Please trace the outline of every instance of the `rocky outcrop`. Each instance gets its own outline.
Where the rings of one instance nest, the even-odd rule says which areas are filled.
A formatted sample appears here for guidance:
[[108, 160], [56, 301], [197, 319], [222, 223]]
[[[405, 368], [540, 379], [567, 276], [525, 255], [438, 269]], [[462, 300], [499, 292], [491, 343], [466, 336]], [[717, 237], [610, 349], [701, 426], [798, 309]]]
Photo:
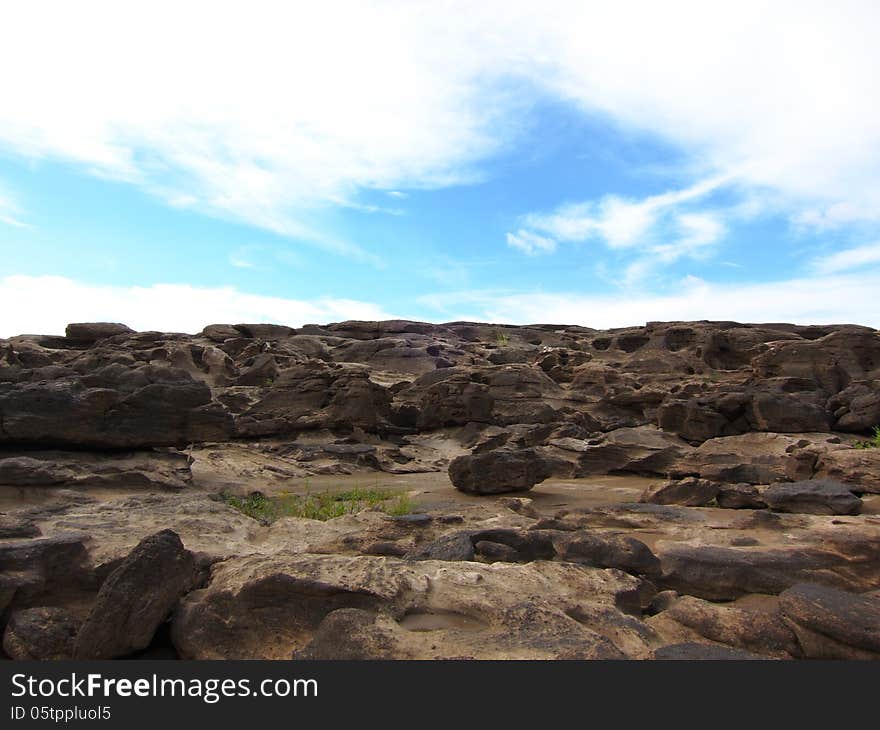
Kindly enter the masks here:
[[172, 450], [159, 451], [151, 449], [143, 452], [99, 454], [85, 452], [31, 451], [19, 456], [4, 456], [0, 451], [0, 486], [34, 487], [43, 486], [76, 488], [101, 487], [152, 488], [178, 490], [188, 487], [192, 478], [189, 459], [185, 454]]
[[[138, 332], [114, 323], [73, 323], [64, 336], [23, 335], [0, 341], [0, 614], [5, 656], [22, 659], [130, 657], [168, 640], [184, 658], [416, 658], [875, 658], [875, 591], [880, 579], [880, 451], [865, 441], [879, 421], [880, 335], [867, 327], [674, 321], [605, 331], [562, 325], [505, 326], [466, 322], [435, 324], [398, 320], [290, 327], [276, 324], [211, 324], [198, 334]], [[241, 512], [231, 499], [287, 498], [305, 488], [318, 489], [399, 487], [408, 515], [389, 515], [372, 508], [327, 521]]]
[[189, 658], [462, 658], [619, 658], [648, 656], [652, 634], [645, 625], [621, 612], [616, 606], [637, 590], [638, 580], [619, 573], [550, 562], [534, 562], [527, 565], [463, 563], [425, 561], [405, 563], [393, 558], [358, 556], [277, 555], [228, 561], [215, 567], [209, 587], [187, 595], [173, 623], [172, 636], [182, 656]]
[[103, 448], [129, 448], [163, 446], [184, 446], [195, 441], [224, 440], [230, 436], [231, 418], [219, 404], [213, 403], [210, 389], [205, 383], [196, 381], [185, 372], [172, 367], [115, 363], [93, 369], [83, 362], [82, 373], [53, 372], [31, 373], [28, 382], [0, 382], [0, 446], [33, 445]]

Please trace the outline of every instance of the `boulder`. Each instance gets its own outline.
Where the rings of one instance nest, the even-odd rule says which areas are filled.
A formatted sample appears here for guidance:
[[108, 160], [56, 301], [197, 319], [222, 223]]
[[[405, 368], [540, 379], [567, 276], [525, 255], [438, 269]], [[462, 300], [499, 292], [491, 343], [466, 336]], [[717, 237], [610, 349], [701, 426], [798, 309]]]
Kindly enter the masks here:
[[495, 494], [528, 490], [551, 475], [548, 462], [533, 449], [501, 449], [481, 453], [458, 456], [451, 461], [448, 468], [449, 477], [453, 485], [460, 491], [476, 494]]
[[119, 335], [128, 334], [134, 334], [134, 330], [123, 324], [117, 323], [104, 323], [72, 323], [67, 325], [65, 333], [67, 338], [77, 343], [89, 345], [101, 340]]
[[74, 652], [75, 659], [106, 659], [124, 656], [145, 648], [150, 644], [159, 625], [166, 620], [182, 596], [195, 586], [199, 578], [199, 571], [194, 555], [185, 549], [177, 534], [170, 530], [164, 530], [142, 540], [119, 566], [109, 574], [98, 593], [95, 603], [77, 636]]

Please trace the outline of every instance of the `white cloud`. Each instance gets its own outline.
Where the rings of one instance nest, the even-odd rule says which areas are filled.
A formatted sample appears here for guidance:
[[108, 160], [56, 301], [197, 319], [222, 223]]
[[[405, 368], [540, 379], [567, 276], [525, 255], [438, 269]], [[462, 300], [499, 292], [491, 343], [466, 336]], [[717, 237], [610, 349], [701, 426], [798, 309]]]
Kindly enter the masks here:
[[683, 189], [669, 191], [639, 200], [626, 199], [616, 195], [606, 195], [596, 202], [588, 201], [577, 204], [564, 204], [549, 214], [533, 213], [523, 216], [525, 226], [545, 233], [563, 241], [582, 241], [597, 238], [613, 249], [629, 248], [645, 243], [646, 238], [661, 217], [682, 205], [699, 199], [723, 185], [729, 178], [714, 176], [700, 181]]
[[880, 327], [880, 310], [866, 306], [866, 302], [874, 301], [880, 288], [880, 272], [863, 274], [809, 277], [783, 281], [735, 284], [714, 284], [690, 276], [682, 281], [675, 294], [631, 296], [623, 298], [618, 295], [586, 295], [568, 292], [538, 293], [475, 291], [423, 296], [419, 303], [441, 313], [444, 319], [457, 319], [457, 312], [465, 311], [478, 321], [504, 322], [516, 324], [539, 323], [573, 324], [601, 328], [639, 325], [648, 321], [733, 320], [744, 322], [789, 322], [798, 324], [851, 323]]
[[[332, 298], [302, 300], [246, 294], [232, 287], [212, 288], [158, 284], [147, 287], [117, 287], [92, 285], [57, 276], [29, 276], [17, 275], [0, 278], [0, 337], [8, 337], [22, 333], [63, 334], [67, 323], [78, 321], [120, 321], [137, 330], [148, 330], [198, 332], [209, 323], [228, 323], [269, 322], [293, 326], [351, 319], [376, 320], [392, 318], [390, 314], [375, 304], [355, 300]], [[3, 313], [15, 312], [14, 322]]]
[[29, 225], [20, 219], [21, 212], [19, 206], [10, 193], [0, 183], [0, 224], [3, 224], [15, 227], [29, 227]]
[[[801, 220], [878, 219], [880, 206], [880, 115], [875, 80], [880, 54], [876, 38], [880, 8], [873, 0], [710, 3], [696, 1], [591, 3], [469, 2], [422, 3], [380, 2], [283, 3], [254, 1], [244, 5], [155, 1], [145, 13], [119, 2], [46, 3], [34, 0], [4, 9], [0, 38], [0, 144], [17, 153], [72, 161], [97, 174], [132, 182], [172, 202], [309, 239], [341, 252], [358, 253], [356, 246], [327, 237], [317, 212], [325, 205], [359, 206], [362, 191], [436, 187], [478, 179], [480, 164], [515, 138], [530, 104], [542, 93], [607, 116], [622, 126], [655, 133], [690, 154], [689, 180], [725, 174], [744, 187], [773, 190]], [[653, 215], [650, 207], [612, 196], [584, 213], [608, 240], [625, 247], [638, 240]]]
[[[857, 268], [868, 267], [880, 264], [880, 241], [870, 244], [845, 250], [816, 259], [812, 263], [813, 269], [819, 273], [828, 274], [841, 272]], [[876, 293], [873, 300], [876, 300]]]
[[711, 246], [721, 240], [728, 230], [720, 210], [695, 211], [687, 208], [728, 182], [728, 178], [716, 176], [704, 179], [689, 187], [647, 197], [641, 200], [630, 200], [608, 195], [597, 202], [588, 201], [580, 204], [566, 204], [549, 213], [531, 213], [522, 218], [524, 226], [514, 234], [507, 233], [507, 243], [529, 254], [534, 254], [538, 248], [533, 242], [542, 241], [541, 252], [553, 252], [557, 241], [579, 242], [597, 240], [610, 249], [637, 252], [637, 257], [625, 266], [622, 284], [633, 286], [660, 265], [673, 263], [683, 257], [706, 258]]
[[507, 232], [506, 237], [507, 244], [511, 247], [519, 250], [528, 255], [534, 255], [542, 253], [551, 253], [555, 250], [557, 245], [555, 240], [541, 236], [523, 229], [521, 229], [514, 233]]

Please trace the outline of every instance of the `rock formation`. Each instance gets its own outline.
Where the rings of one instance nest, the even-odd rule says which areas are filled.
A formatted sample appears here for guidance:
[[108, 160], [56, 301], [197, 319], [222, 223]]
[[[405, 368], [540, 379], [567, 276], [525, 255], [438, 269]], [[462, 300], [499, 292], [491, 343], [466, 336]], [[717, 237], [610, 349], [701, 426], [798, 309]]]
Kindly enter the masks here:
[[[871, 448], [871, 429], [880, 422], [880, 333], [867, 327], [679, 321], [606, 331], [571, 326], [387, 321], [289, 327], [265, 324], [210, 324], [198, 335], [136, 331], [117, 323], [71, 323], [64, 336], [23, 335], [0, 341], [0, 618], [3, 652], [12, 659], [109, 658], [162, 650], [185, 658], [876, 658], [880, 576], [880, 448]], [[411, 515], [392, 515], [369, 509], [323, 521], [283, 515], [270, 521], [251, 518], [217, 495], [283, 495], [325, 488], [361, 487], [377, 479], [408, 492]]]

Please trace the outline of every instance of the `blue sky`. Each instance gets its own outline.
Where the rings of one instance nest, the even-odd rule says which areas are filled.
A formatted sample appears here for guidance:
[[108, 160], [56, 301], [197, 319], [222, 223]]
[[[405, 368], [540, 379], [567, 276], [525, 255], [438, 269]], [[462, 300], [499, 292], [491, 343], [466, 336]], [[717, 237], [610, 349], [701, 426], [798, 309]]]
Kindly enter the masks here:
[[876, 103], [880, 13], [868, 2], [829, 9], [818, 3], [629, 4], [599, 10], [564, 2], [539, 13], [528, 3], [486, 3], [478, 12], [451, 4], [341, 3], [308, 12], [278, 3], [250, 3], [236, 12], [194, 2], [185, 12], [160, 2], [148, 18], [99, 1], [60, 11], [51, 27], [39, 2], [5, 13], [0, 35], [0, 333], [60, 332], [69, 320], [115, 320], [142, 329], [194, 331], [211, 322], [275, 321], [289, 324], [394, 317], [442, 321], [458, 319], [621, 326], [661, 319], [880, 323], [880, 108]]

